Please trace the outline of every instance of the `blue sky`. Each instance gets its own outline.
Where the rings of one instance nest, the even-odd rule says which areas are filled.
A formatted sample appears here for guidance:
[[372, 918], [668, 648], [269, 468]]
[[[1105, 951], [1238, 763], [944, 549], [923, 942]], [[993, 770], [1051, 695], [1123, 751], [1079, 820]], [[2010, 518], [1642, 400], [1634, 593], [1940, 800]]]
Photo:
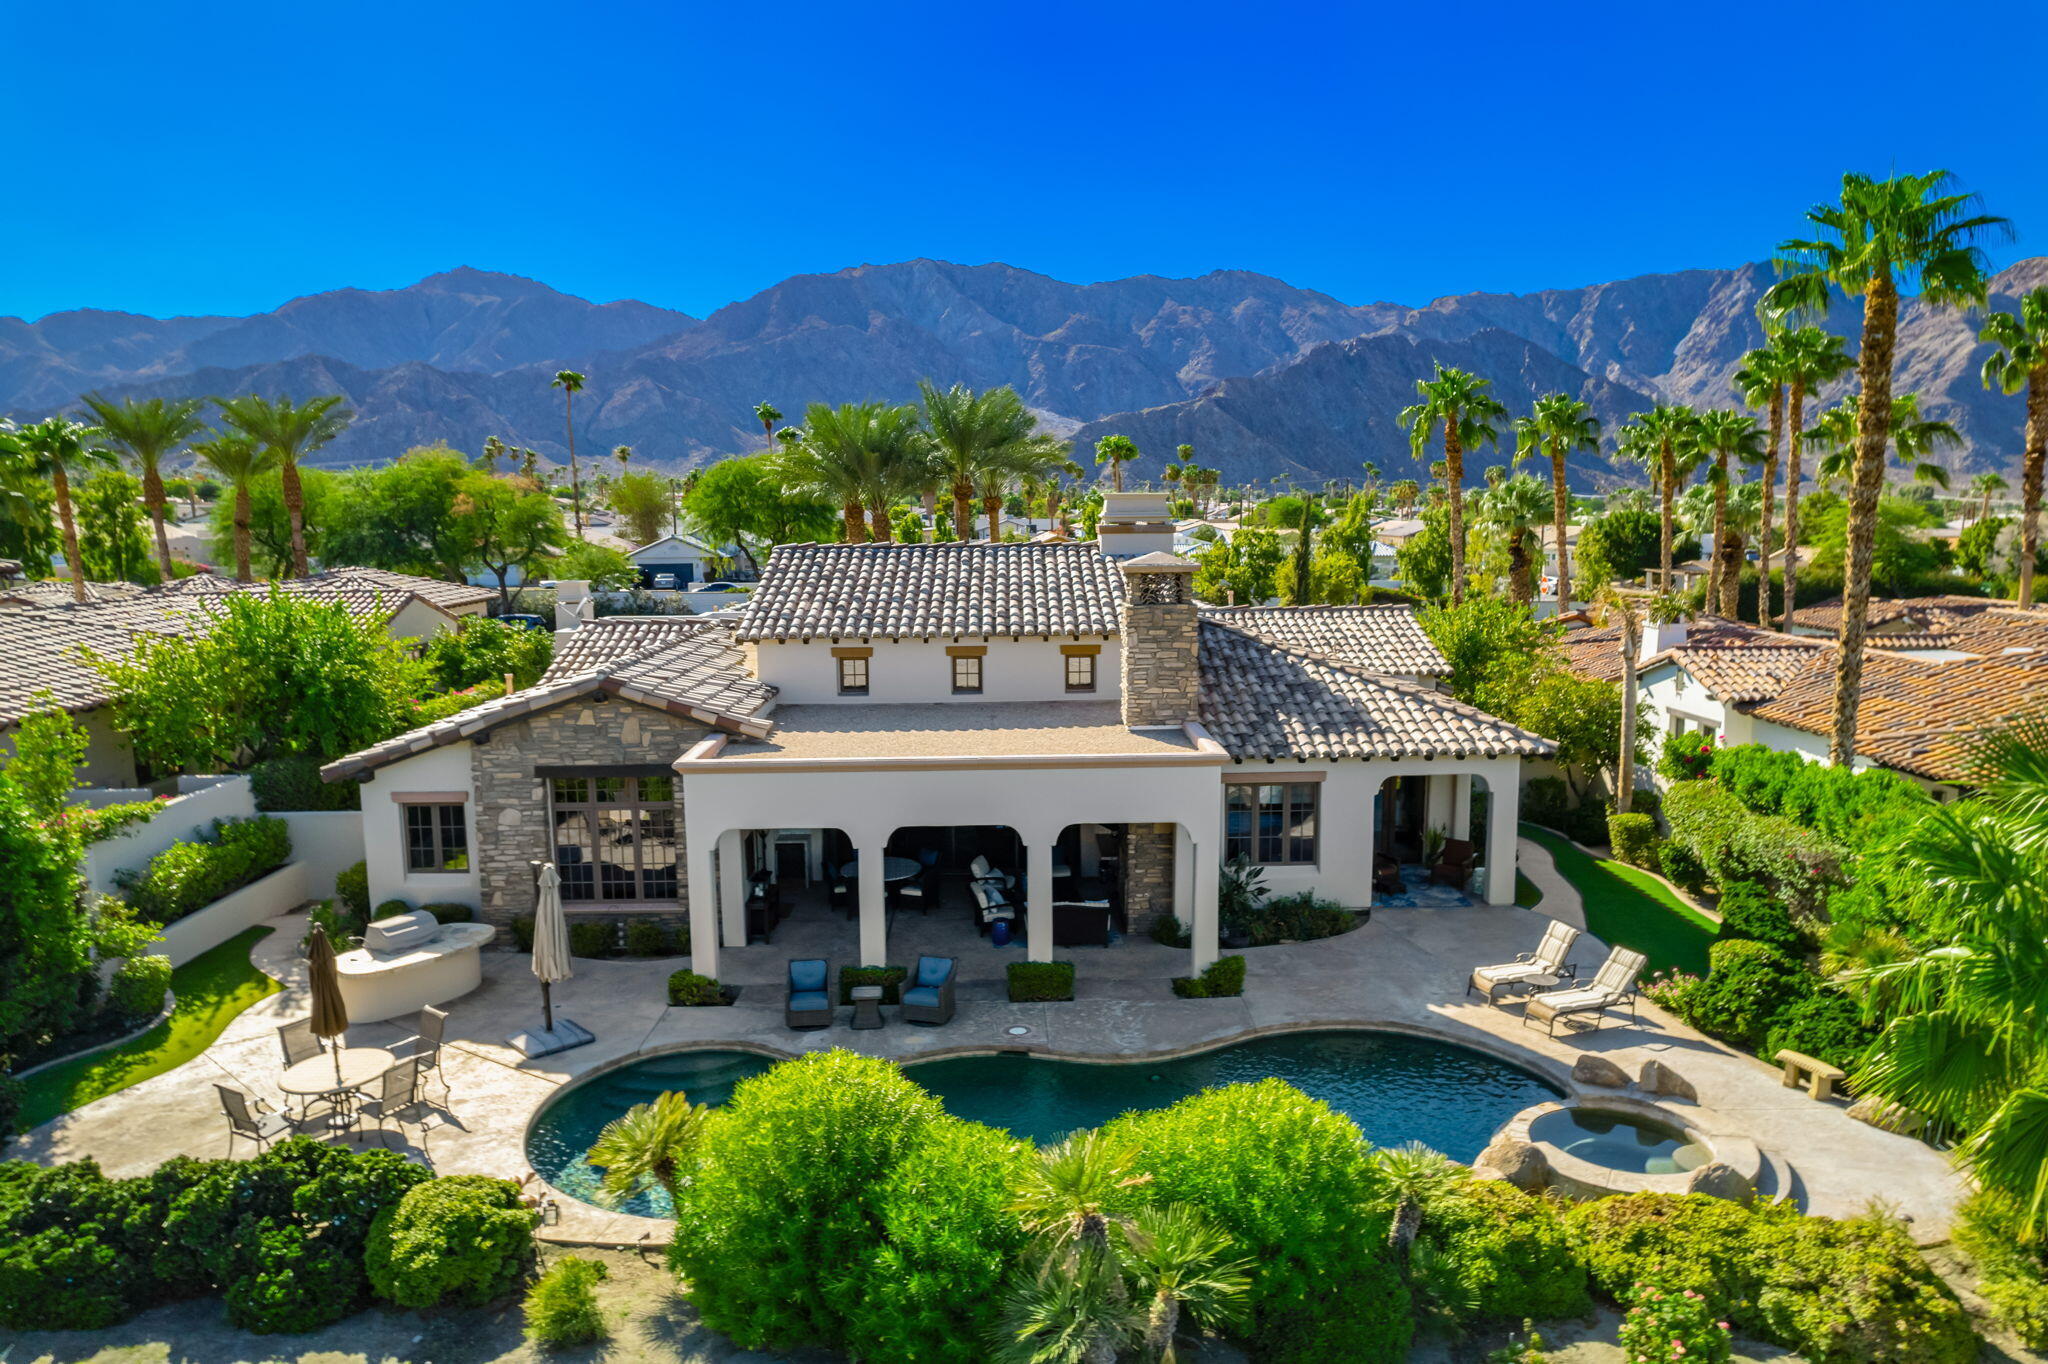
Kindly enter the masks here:
[[[2048, 250], [2048, 83], [2038, 79], [2048, 6], [1974, 1], [1813, 11], [1773, 5], [1313, 4], [918, 3], [889, 5], [707, 4], [628, 0], [591, 4], [77, 3], [0, 8], [9, 209], [0, 215], [0, 315], [94, 305], [149, 313], [252, 312], [335, 286], [395, 287], [458, 263], [516, 272], [598, 300], [629, 296], [701, 314], [795, 273], [921, 256], [1008, 263], [1073, 280], [1252, 268], [1356, 302], [1557, 286], [1762, 257], [1848, 169], [1949, 167], [2021, 231], [1999, 263]], [[1874, 77], [1883, 99], [1866, 103], [1856, 83]]]

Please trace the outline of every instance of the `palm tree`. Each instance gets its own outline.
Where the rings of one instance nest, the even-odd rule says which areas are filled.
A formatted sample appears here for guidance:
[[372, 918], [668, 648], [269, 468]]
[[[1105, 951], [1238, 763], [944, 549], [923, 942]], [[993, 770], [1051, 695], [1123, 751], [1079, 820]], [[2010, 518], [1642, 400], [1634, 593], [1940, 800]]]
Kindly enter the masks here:
[[1506, 414], [1505, 407], [1485, 392], [1491, 383], [1460, 369], [1446, 369], [1438, 362], [1433, 379], [1417, 380], [1416, 388], [1424, 401], [1405, 408], [1399, 415], [1400, 424], [1410, 430], [1412, 447], [1417, 459], [1424, 455], [1432, 427], [1442, 424], [1446, 487], [1449, 495], [1449, 533], [1451, 553], [1451, 598], [1454, 606], [1463, 602], [1465, 547], [1464, 543], [1463, 456], [1465, 449], [1497, 443], [1499, 434], [1492, 421]]
[[1420, 496], [1420, 487], [1416, 480], [1404, 479], [1393, 484], [1389, 491], [1396, 507], [1406, 514], [1412, 513]]
[[1903, 835], [1893, 856], [1902, 875], [1887, 882], [1916, 889], [1924, 902], [1912, 921], [1929, 925], [1928, 948], [1907, 959], [1858, 972], [1852, 979], [1896, 998], [1900, 1005], [1854, 1075], [1858, 1092], [1878, 1094], [1965, 1136], [1957, 1157], [1982, 1186], [2012, 1201], [2030, 1242], [2048, 1237], [2048, 1010], [2048, 958], [2041, 950], [2048, 937], [2048, 719], [2035, 716], [1979, 737], [1970, 754], [1981, 782], [1976, 799], [1930, 807]]
[[1558, 569], [1557, 597], [1560, 614], [1571, 609], [1569, 556], [1566, 544], [1570, 498], [1566, 468], [1567, 457], [1576, 450], [1598, 451], [1602, 426], [1588, 404], [1563, 393], [1552, 393], [1537, 399], [1530, 416], [1515, 421], [1516, 458], [1539, 453], [1548, 454], [1552, 472], [1552, 520]]
[[1233, 1240], [1190, 1207], [1173, 1205], [1141, 1209], [1123, 1235], [1126, 1263], [1148, 1303], [1142, 1349], [1143, 1357], [1154, 1364], [1176, 1364], [1175, 1338], [1183, 1317], [1202, 1330], [1222, 1329], [1241, 1322], [1247, 1306], [1252, 1262], [1237, 1255]]
[[1469, 1170], [1421, 1143], [1413, 1142], [1397, 1147], [1373, 1149], [1368, 1159], [1380, 1183], [1375, 1207], [1391, 1215], [1387, 1241], [1396, 1252], [1406, 1252], [1420, 1230], [1424, 1211], [1429, 1203], [1469, 1182]]
[[[1947, 422], [1921, 418], [1917, 394], [1894, 395], [1890, 401], [1889, 441], [1917, 481], [1948, 489], [1949, 470], [1927, 458], [1937, 450], [1962, 448], [1962, 436]], [[1853, 474], [1853, 462], [1859, 452], [1861, 428], [1860, 403], [1849, 398], [1823, 414], [1806, 436], [1829, 451], [1816, 468], [1822, 482], [1844, 481]]]
[[2004, 477], [1994, 472], [1988, 472], [1973, 476], [1968, 489], [1972, 496], [1979, 499], [1979, 507], [1975, 520], [1980, 522], [1989, 519], [1991, 512], [1991, 502], [1995, 496], [2008, 490], [2010, 485]]
[[[973, 503], [979, 489], [991, 478], [1045, 478], [1065, 464], [1064, 444], [1036, 433], [1037, 420], [1013, 388], [1004, 386], [977, 393], [958, 383], [943, 392], [926, 379], [919, 386], [924, 408], [924, 423], [932, 441], [934, 473], [950, 492], [955, 533], [963, 540], [972, 539]], [[992, 522], [990, 539], [1000, 538]]]
[[929, 462], [930, 439], [922, 429], [918, 408], [876, 402], [832, 406], [814, 402], [806, 410], [804, 431], [787, 445], [780, 459], [784, 479], [812, 494], [837, 500], [841, 505], [847, 541], [857, 544], [869, 539], [882, 544], [894, 540], [889, 511], [895, 499], [913, 493], [924, 478]]
[[635, 1105], [603, 1128], [585, 1159], [602, 1172], [601, 1190], [610, 1202], [623, 1202], [652, 1184], [662, 1187], [673, 1207], [680, 1207], [681, 1177], [705, 1127], [710, 1111], [706, 1105], [692, 1104], [682, 1092], [664, 1092], [648, 1103]]
[[2048, 286], [2041, 286], [2022, 296], [2018, 313], [1990, 313], [1979, 333], [1979, 340], [1998, 348], [1985, 360], [1982, 371], [1983, 384], [2010, 394], [2026, 389], [2021, 486], [2018, 603], [2023, 609], [2032, 605], [2044, 472], [2048, 459]]
[[627, 468], [633, 453], [632, 448], [628, 445], [622, 444], [614, 447], [612, 454], [619, 464], [622, 475]]
[[1096, 465], [1109, 467], [1113, 490], [1121, 492], [1123, 488], [1123, 465], [1140, 457], [1137, 448], [1129, 438], [1113, 433], [1099, 439], [1096, 448]]
[[1619, 627], [1623, 700], [1618, 749], [1615, 808], [1618, 814], [1631, 811], [1637, 755], [1638, 668], [1644, 620], [1665, 623], [1678, 618], [1682, 608], [1677, 599], [1667, 593], [1654, 595], [1610, 583], [1597, 600]]
[[564, 390], [565, 402], [565, 424], [572, 485], [572, 509], [575, 536], [581, 538], [583, 534], [581, 511], [580, 479], [574, 443], [573, 412], [573, 396], [584, 388], [588, 376], [572, 370], [563, 370], [556, 373], [550, 386]]
[[205, 428], [197, 414], [203, 402], [198, 398], [172, 399], [154, 398], [144, 402], [129, 397], [117, 404], [96, 394], [88, 394], [81, 398], [109, 442], [132, 457], [141, 473], [144, 498], [153, 526], [162, 576], [167, 583], [174, 576], [165, 523], [166, 497], [161, 473], [163, 461], [176, 447]]
[[1121, 1349], [1143, 1337], [1147, 1318], [1131, 1304], [1116, 1256], [1111, 1249], [1090, 1246], [1071, 1256], [1043, 1256], [1029, 1277], [1010, 1287], [990, 1335], [992, 1364], [1115, 1364]]
[[293, 577], [305, 577], [310, 569], [305, 545], [303, 496], [297, 461], [333, 440], [345, 430], [354, 413], [342, 407], [340, 395], [317, 396], [299, 407], [288, 397], [273, 402], [254, 394], [235, 399], [213, 398], [226, 422], [270, 451], [280, 474], [282, 499], [289, 519]]
[[1842, 618], [1829, 758], [1838, 767], [1853, 761], [1879, 495], [1883, 482], [1900, 284], [1918, 282], [1921, 297], [1930, 305], [1969, 306], [1983, 303], [1988, 285], [1988, 258], [1974, 243], [1985, 233], [2008, 226], [2003, 219], [1973, 213], [1975, 197], [1949, 192], [1954, 179], [1946, 170], [1877, 180], [1854, 173], [1844, 174], [1840, 203], [1818, 205], [1806, 215], [1823, 236], [1781, 242], [1775, 264], [1782, 277], [1765, 294], [1758, 307], [1768, 319], [1826, 314], [1835, 289], [1862, 295], [1863, 317], [1859, 357], [1860, 427], [1848, 508]]
[[508, 449], [499, 437], [491, 435], [483, 442], [481, 455], [484, 472], [495, 475], [498, 461], [508, 453]]
[[1788, 353], [1774, 334], [1764, 346], [1747, 352], [1731, 381], [1740, 398], [1752, 408], [1765, 408], [1768, 415], [1768, 443], [1763, 461], [1762, 511], [1759, 544], [1759, 591], [1757, 620], [1759, 627], [1767, 628], [1772, 618], [1770, 569], [1775, 489], [1785, 417], [1784, 399], [1788, 368]]
[[97, 428], [56, 416], [39, 422], [21, 426], [3, 434], [6, 448], [24, 478], [51, 480], [55, 494], [65, 558], [76, 602], [85, 602], [87, 594], [71, 496], [71, 478], [114, 463], [114, 455], [99, 445], [105, 434]]
[[1784, 539], [1787, 549], [1783, 572], [1784, 614], [1779, 626], [1787, 630], [1794, 619], [1799, 538], [1798, 507], [1802, 481], [1803, 406], [1806, 396], [1845, 376], [1856, 364], [1846, 353], [1842, 339], [1815, 326], [1803, 326], [1778, 332], [1776, 344], [1783, 356], [1784, 376], [1789, 389], [1787, 408], [1788, 438], [1785, 489]]
[[1535, 531], [1554, 510], [1553, 499], [1540, 480], [1525, 472], [1509, 477], [1479, 496], [1479, 516], [1502, 532], [1508, 550], [1510, 594], [1517, 606], [1530, 607], [1534, 597], [1537, 556], [1531, 549], [1540, 546]]
[[775, 446], [775, 425], [783, 420], [783, 413], [769, 402], [763, 401], [756, 404], [753, 410], [756, 419], [762, 423], [769, 453], [773, 453]]
[[1698, 416], [1695, 441], [1701, 454], [1714, 460], [1709, 476], [1713, 499], [1712, 530], [1714, 548], [1706, 597], [1707, 608], [1731, 620], [1737, 617], [1742, 560], [1738, 555], [1731, 559], [1726, 526], [1727, 499], [1731, 483], [1731, 459], [1753, 464], [1765, 459], [1764, 438], [1753, 417], [1724, 410], [1711, 410]]
[[1048, 519], [1053, 522], [1055, 530], [1062, 536], [1072, 536], [1071, 518], [1065, 514], [1065, 490], [1061, 476], [1076, 480], [1077, 484], [1084, 476], [1084, 471], [1078, 463], [1069, 457], [1062, 456], [1058, 463], [1047, 475], [1046, 492], [1046, 509]]
[[277, 468], [276, 457], [270, 449], [240, 431], [228, 431], [203, 442], [196, 442], [190, 447], [195, 456], [231, 489], [234, 497], [233, 518], [233, 544], [238, 582], [252, 582], [250, 558], [251, 540], [250, 519], [251, 489], [256, 480]]
[[1659, 494], [1661, 590], [1668, 591], [1673, 577], [1674, 503], [1683, 480], [1689, 476], [1698, 459], [1697, 438], [1698, 415], [1688, 406], [1657, 404], [1650, 412], [1633, 414], [1622, 440], [1622, 453], [1647, 466]]
[[1090, 1130], [1041, 1149], [1038, 1161], [1028, 1166], [1023, 1186], [1009, 1208], [1019, 1215], [1023, 1229], [1058, 1250], [1082, 1246], [1108, 1251], [1110, 1230], [1128, 1190], [1150, 1179], [1136, 1172], [1134, 1152], [1111, 1141], [1099, 1130]]

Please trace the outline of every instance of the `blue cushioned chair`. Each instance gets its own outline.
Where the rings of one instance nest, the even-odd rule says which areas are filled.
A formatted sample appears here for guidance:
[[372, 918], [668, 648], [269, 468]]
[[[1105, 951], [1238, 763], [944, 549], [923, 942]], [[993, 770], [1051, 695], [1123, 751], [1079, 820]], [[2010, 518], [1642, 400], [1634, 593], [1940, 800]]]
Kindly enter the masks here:
[[941, 1025], [950, 1021], [955, 1013], [954, 988], [957, 959], [927, 956], [921, 956], [911, 983], [902, 993], [902, 1018], [907, 1022]]
[[795, 1030], [829, 1028], [833, 1021], [834, 1011], [828, 990], [830, 972], [828, 961], [821, 959], [791, 959], [788, 964], [788, 996], [785, 1013], [786, 1027]]

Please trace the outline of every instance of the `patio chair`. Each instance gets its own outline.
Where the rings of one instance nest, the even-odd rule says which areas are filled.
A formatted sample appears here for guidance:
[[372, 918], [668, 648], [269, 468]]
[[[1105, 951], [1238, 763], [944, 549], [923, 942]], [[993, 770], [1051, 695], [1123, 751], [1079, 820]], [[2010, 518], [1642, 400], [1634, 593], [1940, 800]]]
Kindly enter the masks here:
[[1466, 886], [1476, 865], [1476, 848], [1470, 840], [1450, 839], [1445, 844], [1431, 871], [1431, 879], [1435, 883], [1462, 889]]
[[1375, 853], [1372, 886], [1375, 893], [1387, 895], [1397, 895], [1405, 893], [1406, 887], [1401, 874], [1401, 866], [1396, 858], [1384, 852]]
[[416, 1034], [398, 1044], [403, 1049], [397, 1053], [401, 1060], [416, 1061], [418, 1077], [423, 1086], [429, 1076], [442, 1088], [444, 1106], [448, 1101], [449, 1093], [440, 1062], [448, 1013], [428, 1005], [421, 1010], [416, 1026]]
[[1636, 1019], [1635, 1003], [1638, 977], [1647, 963], [1643, 954], [1624, 948], [1616, 948], [1611, 952], [1589, 984], [1551, 991], [1533, 996], [1525, 1009], [1524, 1022], [1543, 1021], [1549, 1034], [1554, 1035], [1556, 1020], [1584, 1013], [1594, 1013], [1596, 1030], [1609, 1009], [1627, 1004], [1632, 1024]]
[[830, 970], [825, 959], [791, 959], [788, 964], [788, 994], [785, 1012], [785, 1026], [793, 1030], [829, 1028], [833, 1022], [834, 1010], [828, 991]]
[[1546, 929], [1537, 949], [1532, 952], [1519, 954], [1511, 962], [1474, 968], [1468, 981], [1467, 996], [1477, 991], [1489, 1004], [1493, 1001], [1495, 993], [1505, 987], [1518, 985], [1537, 976], [1575, 976], [1575, 969], [1564, 959], [1580, 934], [1578, 930], [1553, 920]]
[[238, 1089], [216, 1083], [215, 1087], [230, 1130], [228, 1155], [232, 1158], [234, 1141], [238, 1136], [252, 1139], [262, 1151], [269, 1143], [292, 1129], [292, 1124], [288, 1118], [273, 1111], [261, 1099], [253, 1099]]
[[325, 1048], [322, 1042], [313, 1032], [311, 1018], [306, 1018], [293, 1021], [276, 1028], [287, 1068], [300, 1062], [322, 1054]]
[[[420, 1063], [417, 1059], [408, 1057], [382, 1072], [370, 1097], [357, 1105], [358, 1118], [376, 1117], [380, 1135], [384, 1131], [387, 1118], [397, 1123], [400, 1137], [404, 1136], [403, 1119], [397, 1116], [421, 1103]], [[424, 1145], [424, 1127], [421, 1140]]]
[[856, 877], [841, 875], [837, 869], [832, 869], [828, 886], [828, 904], [831, 909], [845, 912], [850, 919], [858, 912], [858, 883]]
[[978, 929], [983, 935], [987, 934], [991, 925], [998, 920], [1015, 920], [1017, 916], [1016, 906], [1008, 900], [1003, 891], [991, 882], [976, 881], [969, 884], [977, 905]]
[[1111, 915], [1109, 902], [1055, 901], [1052, 907], [1053, 942], [1055, 946], [1096, 946], [1106, 948], [1110, 946]]
[[931, 881], [932, 872], [928, 866], [921, 865], [919, 871], [909, 878], [891, 887], [894, 902], [898, 907], [915, 908], [927, 915], [935, 898]]
[[970, 879], [977, 883], [991, 883], [996, 889], [1008, 890], [1016, 884], [1016, 877], [993, 866], [985, 855], [978, 855], [970, 862], [969, 869]]
[[901, 1016], [905, 1022], [942, 1026], [953, 1018], [955, 1010], [954, 990], [956, 958], [920, 956], [912, 985], [903, 990], [901, 997]]

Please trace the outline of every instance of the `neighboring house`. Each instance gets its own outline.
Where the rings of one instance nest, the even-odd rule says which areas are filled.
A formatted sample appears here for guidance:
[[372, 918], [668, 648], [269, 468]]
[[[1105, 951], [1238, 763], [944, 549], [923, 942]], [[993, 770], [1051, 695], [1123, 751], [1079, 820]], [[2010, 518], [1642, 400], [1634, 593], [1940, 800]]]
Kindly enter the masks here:
[[1147, 530], [1146, 494], [1110, 494], [1102, 543], [781, 545], [737, 621], [621, 617], [570, 623], [540, 684], [329, 764], [327, 780], [361, 779], [371, 897], [469, 901], [500, 926], [534, 909], [534, 864], [555, 863], [570, 912], [688, 917], [696, 970], [716, 976], [719, 949], [747, 943], [743, 890], [752, 875], [807, 880], [853, 866], [860, 962], [888, 961], [886, 878], [925, 851], [951, 872], [977, 853], [1023, 880], [1018, 896], [1033, 957], [1052, 956], [1055, 895], [1070, 873], [1108, 886], [1128, 933], [1171, 913], [1190, 926], [1197, 967], [1218, 953], [1218, 869], [1238, 853], [1262, 865], [1274, 892], [1309, 890], [1351, 906], [1369, 903], [1376, 850], [1417, 861], [1430, 831], [1480, 844], [1486, 900], [1513, 901], [1519, 768], [1554, 746], [1439, 691], [1447, 665], [1404, 608], [1203, 609], [1192, 597], [1193, 563], [1169, 554], [1171, 523]]
[[[46, 691], [85, 728], [90, 743], [80, 779], [86, 785], [124, 787], [136, 784], [137, 770], [129, 740], [112, 722], [110, 684], [79, 655], [82, 647], [104, 656], [126, 656], [141, 635], [185, 635], [206, 630], [221, 600], [238, 593], [268, 591], [272, 583], [243, 584], [216, 574], [199, 574], [151, 589], [117, 592], [83, 604], [73, 602], [66, 582], [60, 600], [50, 605], [0, 607], [0, 629], [5, 631], [6, 647], [0, 651], [0, 744]], [[285, 592], [342, 601], [354, 616], [384, 620], [393, 639], [423, 641], [442, 629], [455, 628], [459, 617], [484, 615], [495, 593], [459, 584], [352, 566], [274, 584]], [[127, 584], [99, 585], [99, 589], [126, 588]]]
[[1420, 517], [1382, 519], [1373, 525], [1372, 532], [1375, 539], [1397, 550], [1405, 546], [1408, 542], [1425, 529], [1426, 524]]
[[[36, 610], [77, 604], [74, 586], [68, 578], [43, 580], [16, 579], [0, 583], [0, 611]], [[125, 582], [89, 582], [85, 585], [87, 603], [99, 603], [133, 598], [147, 591], [143, 586]]]
[[737, 575], [751, 577], [746, 558], [736, 546], [715, 549], [694, 538], [678, 534], [671, 534], [630, 551], [627, 556], [640, 571], [642, 589], [683, 589], [717, 579], [732, 579]]

